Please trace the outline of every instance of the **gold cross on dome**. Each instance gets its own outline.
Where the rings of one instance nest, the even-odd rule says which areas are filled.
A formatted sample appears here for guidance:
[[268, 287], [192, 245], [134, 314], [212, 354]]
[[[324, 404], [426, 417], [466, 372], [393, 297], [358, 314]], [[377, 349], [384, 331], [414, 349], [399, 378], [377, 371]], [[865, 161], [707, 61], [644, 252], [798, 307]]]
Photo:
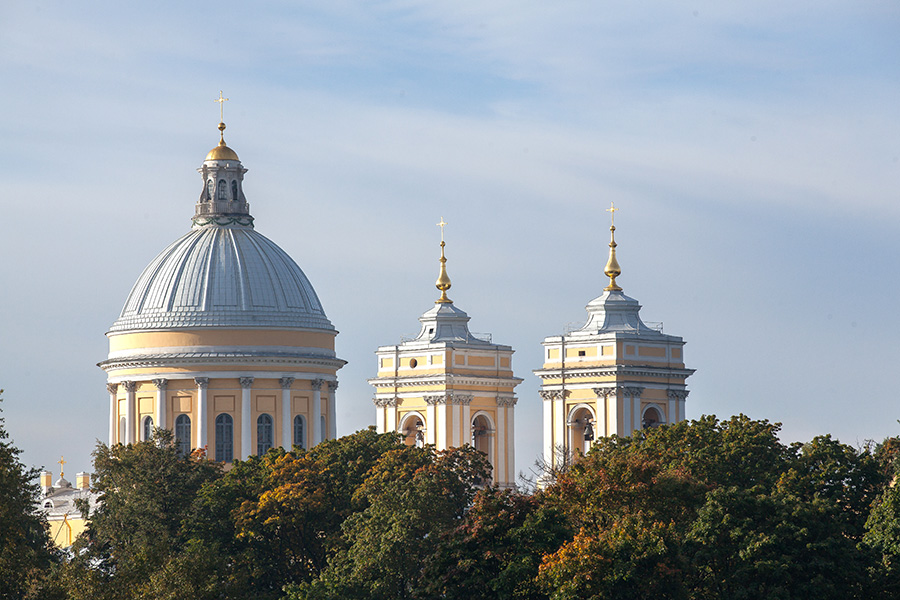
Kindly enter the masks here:
[[63, 473], [64, 465], [67, 463], [61, 455], [60, 461], [59, 459], [58, 464], [60, 464], [61, 471], [60, 474], [61, 479], [65, 473]]
[[441, 227], [441, 240], [443, 243], [444, 239], [444, 227], [449, 223], [446, 223], [443, 219], [443, 217], [441, 217], [441, 221], [436, 225]]
[[220, 94], [219, 98], [213, 100], [220, 104], [220, 121], [224, 123], [224, 102], [230, 99], [223, 97], [223, 93], [220, 89]]
[[614, 225], [614, 213], [621, 209], [619, 209], [615, 207], [613, 202], [611, 202], [611, 206], [608, 210], [607, 208], [606, 211], [611, 213], [611, 225], [615, 226]]

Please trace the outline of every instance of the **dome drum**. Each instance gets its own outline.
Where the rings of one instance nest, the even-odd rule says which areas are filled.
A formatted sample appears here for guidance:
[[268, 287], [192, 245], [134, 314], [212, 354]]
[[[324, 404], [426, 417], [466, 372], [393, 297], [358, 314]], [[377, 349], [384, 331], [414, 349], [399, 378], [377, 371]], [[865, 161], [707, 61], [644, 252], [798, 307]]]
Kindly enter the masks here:
[[109, 444], [147, 440], [156, 426], [172, 429], [179, 450], [206, 449], [209, 457], [225, 463], [263, 453], [277, 444], [288, 450], [296, 443], [306, 448], [336, 436], [336, 372], [346, 363], [334, 354], [334, 340], [337, 332], [327, 317], [313, 287], [295, 261], [275, 243], [256, 231], [241, 184], [246, 170], [222, 138], [198, 170], [204, 181], [190, 231], [164, 249], [142, 272], [133, 287], [118, 318], [107, 333], [110, 349], [106, 360], [98, 364], [106, 373], [110, 401]]

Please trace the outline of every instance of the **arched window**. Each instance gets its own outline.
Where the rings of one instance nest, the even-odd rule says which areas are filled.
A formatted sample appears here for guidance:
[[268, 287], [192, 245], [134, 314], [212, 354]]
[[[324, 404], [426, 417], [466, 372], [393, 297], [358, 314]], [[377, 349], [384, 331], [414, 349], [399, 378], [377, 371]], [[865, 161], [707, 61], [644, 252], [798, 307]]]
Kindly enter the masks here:
[[581, 405], [571, 411], [568, 418], [569, 438], [572, 450], [579, 449], [584, 455], [588, 452], [593, 444], [596, 434], [594, 427], [594, 415], [588, 406]]
[[301, 448], [306, 448], [305, 437], [305, 425], [303, 415], [296, 415], [293, 422], [293, 445], [298, 446]]
[[473, 445], [475, 449], [485, 453], [490, 457], [490, 436], [492, 432], [488, 419], [483, 415], [479, 415], [473, 420], [472, 427]]
[[215, 460], [221, 462], [233, 462], [233, 420], [230, 415], [223, 413], [217, 416], [215, 422]]
[[402, 423], [400, 431], [404, 436], [404, 442], [409, 446], [423, 447], [425, 443], [425, 432], [426, 428], [422, 418], [418, 413], [413, 412], [407, 414]]
[[226, 196], [227, 191], [226, 190], [226, 182], [223, 178], [218, 181], [217, 192], [217, 200], [224, 201], [227, 199]]
[[152, 416], [145, 416], [142, 423], [142, 441], [147, 441], [151, 439], [154, 424]]
[[236, 202], [239, 200], [238, 191], [238, 187], [237, 182], [238, 181], [234, 180], [231, 182], [232, 200]]
[[656, 407], [650, 406], [644, 412], [642, 420], [642, 426], [644, 429], [651, 428], [661, 425], [663, 422], [662, 416]]
[[179, 455], [186, 456], [191, 453], [191, 420], [189, 416], [185, 414], [181, 414], [176, 418], [175, 425], [175, 439], [176, 449]]
[[273, 421], [271, 416], [267, 414], [261, 414], [257, 420], [257, 454], [260, 456], [264, 455], [268, 450], [272, 448], [274, 444], [273, 435]]
[[126, 438], [127, 426], [125, 417], [122, 417], [119, 422], [119, 436], [118, 443], [125, 444], [126, 442]]

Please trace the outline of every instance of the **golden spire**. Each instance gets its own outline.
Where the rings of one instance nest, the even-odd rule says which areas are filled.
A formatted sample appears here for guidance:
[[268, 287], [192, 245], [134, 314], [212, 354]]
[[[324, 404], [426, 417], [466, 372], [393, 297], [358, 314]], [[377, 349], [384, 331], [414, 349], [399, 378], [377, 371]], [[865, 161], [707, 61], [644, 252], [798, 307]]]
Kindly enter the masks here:
[[222, 90], [220, 90], [220, 94], [219, 98], [213, 100], [220, 104], [220, 122], [218, 128], [220, 131], [220, 146], [226, 146], [224, 139], [224, 131], [226, 127], [224, 123], [224, 102], [229, 100], [228, 98], [224, 98]]
[[64, 460], [64, 459], [62, 455], [59, 461], [57, 461], [60, 466], [61, 470], [60, 474], [60, 478], [63, 478], [64, 474], [64, 465], [68, 462]]
[[619, 209], [615, 208], [614, 203], [611, 203], [611, 207], [605, 210], [611, 213], [611, 224], [610, 231], [611, 235], [609, 258], [605, 268], [604, 272], [610, 279], [610, 284], [605, 288], [605, 291], [620, 291], [623, 289], [616, 284], [616, 277], [621, 276], [621, 270], [616, 258], [616, 250], [617, 245], [614, 238], [615, 227], [614, 224], [614, 213]]
[[441, 256], [440, 261], [441, 265], [440, 270], [440, 274], [436, 282], [437, 289], [441, 291], [441, 296], [435, 303], [452, 303], [452, 300], [448, 299], [446, 292], [451, 288], [451, 282], [446, 270], [446, 260], [444, 253], [445, 242], [444, 241], [444, 228], [447, 224], [441, 216], [441, 221], [437, 225], [441, 227]]

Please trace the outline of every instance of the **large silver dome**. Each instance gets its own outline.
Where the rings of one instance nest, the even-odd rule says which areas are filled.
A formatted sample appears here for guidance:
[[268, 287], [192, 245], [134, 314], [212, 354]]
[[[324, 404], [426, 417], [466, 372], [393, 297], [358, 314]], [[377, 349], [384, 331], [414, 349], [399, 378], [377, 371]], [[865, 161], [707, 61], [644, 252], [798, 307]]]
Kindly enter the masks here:
[[224, 226], [208, 222], [203, 227], [197, 227], [173, 243], [152, 261], [136, 282], [119, 317], [110, 329], [111, 333], [141, 330], [206, 327], [249, 328], [309, 328], [334, 331], [312, 286], [298, 265], [276, 244], [250, 227], [240, 225]]

